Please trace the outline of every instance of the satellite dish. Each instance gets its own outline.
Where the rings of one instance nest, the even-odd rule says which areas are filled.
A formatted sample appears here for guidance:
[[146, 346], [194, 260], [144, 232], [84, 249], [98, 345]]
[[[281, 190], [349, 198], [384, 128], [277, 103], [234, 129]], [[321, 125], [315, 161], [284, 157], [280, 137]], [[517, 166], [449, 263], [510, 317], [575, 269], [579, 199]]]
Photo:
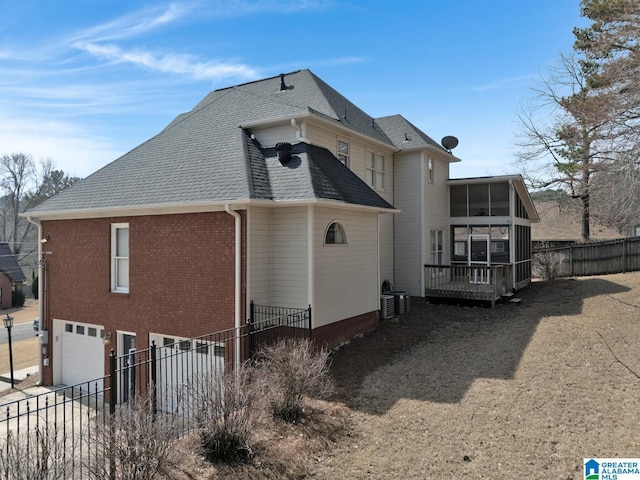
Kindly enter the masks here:
[[452, 136], [446, 136], [441, 139], [441, 144], [449, 153], [453, 149], [458, 145], [458, 140], [456, 137]]

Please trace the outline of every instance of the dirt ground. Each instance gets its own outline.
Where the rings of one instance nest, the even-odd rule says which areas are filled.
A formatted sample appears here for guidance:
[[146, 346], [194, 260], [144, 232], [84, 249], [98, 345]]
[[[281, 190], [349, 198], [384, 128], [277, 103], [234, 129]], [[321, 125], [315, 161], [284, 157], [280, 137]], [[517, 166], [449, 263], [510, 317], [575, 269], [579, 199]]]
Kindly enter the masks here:
[[377, 330], [358, 339], [335, 354], [332, 367], [338, 389], [335, 399], [351, 408], [348, 435], [334, 449], [316, 461], [312, 476], [319, 479], [528, 479], [582, 479], [584, 457], [640, 457], [640, 295], [640, 273], [594, 277], [537, 282], [518, 293], [521, 305], [500, 305], [496, 309], [448, 305], [434, 305], [412, 298], [411, 313], [392, 321], [383, 322]]

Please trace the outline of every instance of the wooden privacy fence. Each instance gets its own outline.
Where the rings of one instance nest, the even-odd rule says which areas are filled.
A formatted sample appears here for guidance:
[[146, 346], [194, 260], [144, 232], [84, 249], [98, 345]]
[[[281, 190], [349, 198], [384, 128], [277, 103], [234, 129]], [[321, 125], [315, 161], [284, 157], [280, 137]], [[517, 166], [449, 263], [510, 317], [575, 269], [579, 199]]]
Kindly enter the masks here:
[[535, 249], [533, 253], [534, 259], [534, 270], [554, 270], [554, 276], [562, 277], [571, 276], [583, 276], [640, 271], [640, 236], [593, 243], [580, 244], [558, 247], [546, 247]]

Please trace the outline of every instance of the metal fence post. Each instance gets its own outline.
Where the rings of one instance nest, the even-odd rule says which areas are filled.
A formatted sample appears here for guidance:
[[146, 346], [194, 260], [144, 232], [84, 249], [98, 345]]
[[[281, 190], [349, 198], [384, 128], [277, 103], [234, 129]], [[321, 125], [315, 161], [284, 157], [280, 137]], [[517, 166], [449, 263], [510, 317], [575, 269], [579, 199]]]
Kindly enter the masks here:
[[109, 365], [110, 387], [110, 399], [109, 412], [112, 416], [115, 413], [117, 400], [117, 377], [116, 373], [117, 369], [117, 358], [113, 349], [112, 348], [109, 358]]
[[151, 389], [150, 393], [151, 397], [152, 409], [154, 420], [157, 413], [157, 395], [158, 391], [157, 380], [157, 348], [154, 340], [152, 340], [151, 345], [150, 357], [151, 363], [150, 367], [151, 369]]
[[248, 360], [253, 357], [254, 350], [253, 326], [255, 319], [255, 305], [252, 299], [249, 308], [249, 317], [247, 320], [247, 331], [246, 352], [246, 356], [245, 360]]
[[109, 358], [110, 382], [110, 401], [109, 410], [110, 414], [107, 420], [110, 422], [109, 435], [109, 476], [111, 480], [115, 480], [116, 476], [115, 442], [115, 415], [117, 399], [117, 358], [113, 349], [112, 349]]
[[310, 304], [308, 307], [308, 328], [309, 332], [308, 333], [310, 342], [313, 338], [312, 337], [312, 309]]

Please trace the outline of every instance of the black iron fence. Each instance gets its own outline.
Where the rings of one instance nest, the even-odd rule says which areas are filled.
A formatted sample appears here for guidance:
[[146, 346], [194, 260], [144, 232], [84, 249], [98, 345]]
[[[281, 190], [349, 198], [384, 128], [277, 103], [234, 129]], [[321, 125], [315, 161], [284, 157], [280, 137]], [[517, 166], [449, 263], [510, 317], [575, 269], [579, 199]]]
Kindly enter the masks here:
[[140, 350], [133, 349], [118, 357], [113, 350], [109, 358], [109, 375], [73, 386], [52, 389], [47, 392], [0, 405], [0, 479], [16, 478], [16, 468], [28, 468], [33, 475], [27, 478], [58, 478], [63, 479], [88, 478], [97, 462], [104, 462], [104, 447], [108, 442], [99, 440], [107, 429], [108, 421], [118, 410], [134, 404], [136, 398], [144, 399], [153, 415], [160, 413], [174, 415], [176, 429], [184, 431], [189, 428], [189, 415], [182, 397], [188, 393], [187, 385], [195, 379], [220, 374], [251, 358], [262, 345], [273, 343], [282, 338], [311, 338], [311, 307], [304, 309], [257, 305], [251, 302], [249, 318], [244, 326], [188, 339], [151, 334], [151, 348]]

